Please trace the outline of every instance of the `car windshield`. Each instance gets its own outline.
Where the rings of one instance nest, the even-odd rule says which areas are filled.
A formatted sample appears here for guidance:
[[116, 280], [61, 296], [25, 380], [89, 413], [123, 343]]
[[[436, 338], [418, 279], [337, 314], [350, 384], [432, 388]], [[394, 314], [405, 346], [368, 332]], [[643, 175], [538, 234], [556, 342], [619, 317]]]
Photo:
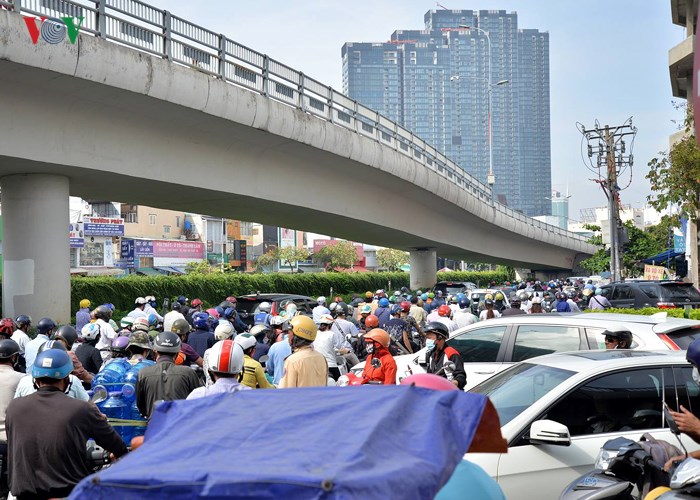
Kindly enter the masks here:
[[488, 396], [495, 407], [499, 415], [501, 426], [504, 426], [554, 388], [576, 373], [575, 372], [538, 364], [520, 363], [494, 376], [472, 389], [470, 391]]
[[690, 284], [672, 284], [662, 284], [661, 287], [662, 299], [683, 300], [688, 299], [695, 302], [696, 301], [700, 302], [700, 293]]
[[449, 285], [447, 286], [446, 287], [446, 293], [450, 295], [455, 295], [459, 293], [463, 293], [464, 287], [460, 285]]
[[239, 313], [242, 312], [253, 313], [257, 312], [257, 306], [265, 300], [253, 298], [249, 299], [243, 298], [239, 298], [236, 304], [236, 308]]

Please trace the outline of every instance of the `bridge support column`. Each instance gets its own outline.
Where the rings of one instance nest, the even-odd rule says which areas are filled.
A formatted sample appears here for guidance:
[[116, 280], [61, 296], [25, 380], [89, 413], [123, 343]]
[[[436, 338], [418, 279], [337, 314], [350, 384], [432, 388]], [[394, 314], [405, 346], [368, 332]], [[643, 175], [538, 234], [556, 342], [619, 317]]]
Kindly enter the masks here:
[[409, 255], [410, 271], [410, 288], [413, 290], [430, 288], [436, 283], [437, 275], [437, 270], [436, 251], [431, 249], [416, 249], [410, 251]]
[[69, 178], [64, 176], [47, 174], [17, 174], [0, 178], [3, 231], [2, 244], [3, 263], [2, 270], [2, 291], [3, 317], [15, 317], [20, 314], [29, 314], [35, 323], [42, 317], [50, 317], [59, 323], [70, 323], [70, 253], [68, 229], [69, 215]]

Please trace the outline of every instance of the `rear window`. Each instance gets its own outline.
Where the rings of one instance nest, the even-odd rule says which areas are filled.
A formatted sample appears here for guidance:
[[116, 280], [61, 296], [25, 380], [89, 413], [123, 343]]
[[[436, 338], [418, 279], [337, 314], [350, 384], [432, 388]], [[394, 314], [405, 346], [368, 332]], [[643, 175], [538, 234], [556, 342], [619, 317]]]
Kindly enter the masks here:
[[650, 298], [654, 299], [658, 299], [659, 297], [658, 287], [655, 285], [640, 285], [639, 287], [641, 291], [645, 294]]
[[236, 306], [237, 311], [242, 312], [252, 313], [256, 310], [259, 303], [263, 302], [263, 300], [257, 299], [240, 299], [240, 297], [237, 301]]
[[689, 299], [692, 301], [700, 301], [700, 293], [690, 284], [672, 284], [661, 284], [660, 287], [663, 299], [682, 300]]
[[687, 350], [688, 346], [696, 339], [700, 338], [700, 327], [690, 327], [686, 328], [667, 333], [667, 336], [675, 343], [679, 346], [680, 350]]

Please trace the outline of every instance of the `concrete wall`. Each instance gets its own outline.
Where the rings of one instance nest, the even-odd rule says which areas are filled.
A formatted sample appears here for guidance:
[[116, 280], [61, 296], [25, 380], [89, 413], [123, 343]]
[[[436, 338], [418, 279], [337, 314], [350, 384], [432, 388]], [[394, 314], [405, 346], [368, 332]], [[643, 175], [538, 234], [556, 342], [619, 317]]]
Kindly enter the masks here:
[[[131, 237], [161, 239], [179, 239], [183, 233], [185, 213], [140, 205], [136, 206], [137, 222], [134, 223], [130, 222], [125, 218], [125, 237]], [[155, 224], [151, 224], [151, 215], [155, 215]], [[170, 227], [170, 232], [166, 233], [165, 225]], [[177, 219], [179, 216], [179, 228]], [[121, 209], [124, 210], [124, 204]]]
[[71, 194], [88, 198], [98, 185], [124, 202], [267, 223], [401, 249], [433, 248], [442, 256], [470, 260], [522, 264], [535, 268], [571, 268], [578, 255], [595, 251], [585, 242], [525, 224], [498, 211], [421, 163], [373, 140], [272, 100], [192, 70], [82, 33], [76, 44], [31, 44], [20, 15], [0, 10], [0, 88], [13, 90], [0, 92], [0, 176], [18, 172], [58, 172], [69, 177]]

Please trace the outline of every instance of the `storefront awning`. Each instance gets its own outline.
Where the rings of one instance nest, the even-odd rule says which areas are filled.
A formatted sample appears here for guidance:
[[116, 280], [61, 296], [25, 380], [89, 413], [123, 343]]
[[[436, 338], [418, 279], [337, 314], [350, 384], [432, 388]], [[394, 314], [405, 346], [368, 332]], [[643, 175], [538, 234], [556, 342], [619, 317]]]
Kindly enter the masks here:
[[145, 268], [139, 268], [135, 270], [136, 274], [139, 274], [149, 276], [158, 276], [162, 274], [153, 268], [147, 268], [143, 267]]
[[161, 266], [153, 268], [155, 269], [155, 270], [168, 273], [180, 274], [184, 274], [187, 272], [183, 269], [185, 268], [180, 268], [172, 266]]

